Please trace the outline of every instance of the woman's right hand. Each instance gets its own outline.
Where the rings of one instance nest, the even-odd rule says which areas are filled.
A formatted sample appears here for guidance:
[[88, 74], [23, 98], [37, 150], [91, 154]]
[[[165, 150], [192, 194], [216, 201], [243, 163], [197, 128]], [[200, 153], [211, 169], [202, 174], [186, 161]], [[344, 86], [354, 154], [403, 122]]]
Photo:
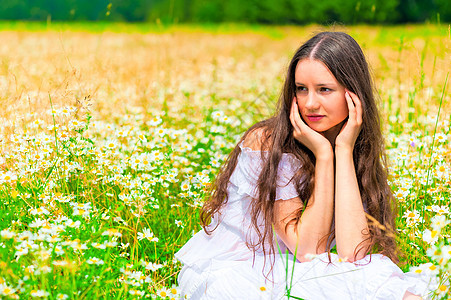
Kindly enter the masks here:
[[294, 98], [292, 104], [290, 112], [290, 120], [293, 127], [293, 134], [294, 138], [303, 144], [311, 150], [317, 159], [318, 159], [320, 155], [328, 155], [333, 154], [332, 146], [328, 140], [324, 136], [310, 128], [301, 118], [297, 104], [296, 98]]

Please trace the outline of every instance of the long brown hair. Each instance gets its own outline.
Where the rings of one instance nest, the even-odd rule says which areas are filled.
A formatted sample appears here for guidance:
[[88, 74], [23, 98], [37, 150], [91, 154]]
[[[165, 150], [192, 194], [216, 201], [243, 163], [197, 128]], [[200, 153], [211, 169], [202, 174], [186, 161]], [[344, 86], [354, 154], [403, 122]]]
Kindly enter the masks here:
[[[395, 218], [396, 204], [387, 180], [386, 165], [383, 140], [375, 97], [377, 93], [374, 89], [367, 62], [359, 45], [351, 36], [342, 32], [321, 32], [310, 39], [296, 51], [289, 65], [285, 81], [279, 99], [275, 116], [254, 125], [248, 129], [241, 139], [240, 143], [257, 130], [261, 133], [262, 169], [257, 182], [258, 197], [252, 200], [250, 207], [251, 223], [258, 236], [257, 241], [245, 241], [251, 250], [262, 249], [264, 253], [274, 253], [274, 234], [272, 228], [274, 221], [274, 206], [276, 194], [278, 167], [283, 153], [292, 153], [300, 162], [300, 167], [292, 179], [305, 208], [313, 192], [315, 171], [315, 158], [312, 152], [293, 137], [293, 127], [289, 119], [290, 109], [295, 93], [295, 71], [298, 62], [305, 58], [317, 60], [325, 64], [340, 84], [358, 96], [362, 103], [363, 113], [363, 123], [353, 151], [355, 170], [363, 204], [366, 209], [369, 229], [369, 245], [367, 249], [355, 248], [355, 256], [360, 251], [381, 253], [391, 258], [394, 262], [398, 262], [395, 238]], [[217, 213], [228, 200], [227, 187], [241, 151], [240, 147], [236, 146], [221, 169], [212, 188], [210, 196], [202, 207], [201, 220], [204, 229], [209, 235], [214, 228], [208, 227], [211, 217]], [[327, 250], [336, 234], [332, 227], [330, 233], [327, 237]], [[303, 211], [299, 210], [293, 222], [298, 222]], [[257, 225], [263, 221], [265, 225], [263, 229]]]

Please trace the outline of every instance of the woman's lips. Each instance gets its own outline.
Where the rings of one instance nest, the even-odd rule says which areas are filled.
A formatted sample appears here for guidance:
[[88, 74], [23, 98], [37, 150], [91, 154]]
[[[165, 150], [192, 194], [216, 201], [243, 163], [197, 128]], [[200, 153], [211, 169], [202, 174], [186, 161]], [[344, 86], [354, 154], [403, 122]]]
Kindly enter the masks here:
[[325, 115], [307, 115], [307, 117], [309, 120], [314, 122], [317, 121], [321, 120], [324, 116]]

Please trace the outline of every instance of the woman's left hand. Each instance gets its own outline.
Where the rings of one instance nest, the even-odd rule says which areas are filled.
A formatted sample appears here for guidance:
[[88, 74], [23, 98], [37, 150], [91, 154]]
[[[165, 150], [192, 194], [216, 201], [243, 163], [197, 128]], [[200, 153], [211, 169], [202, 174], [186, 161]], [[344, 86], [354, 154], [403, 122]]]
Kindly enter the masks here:
[[335, 141], [335, 147], [341, 149], [347, 149], [352, 151], [354, 147], [357, 138], [360, 132], [361, 127], [362, 123], [362, 107], [361, 102], [357, 95], [349, 91], [350, 90], [345, 90], [345, 99], [346, 99], [349, 112], [349, 116], [348, 119], [343, 126]]

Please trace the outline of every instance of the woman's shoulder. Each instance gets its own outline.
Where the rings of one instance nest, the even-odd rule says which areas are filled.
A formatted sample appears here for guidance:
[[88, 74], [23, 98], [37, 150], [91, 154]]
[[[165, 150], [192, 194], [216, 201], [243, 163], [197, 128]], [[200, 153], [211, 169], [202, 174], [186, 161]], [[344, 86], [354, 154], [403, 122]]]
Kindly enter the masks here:
[[270, 134], [268, 129], [264, 127], [259, 127], [257, 128], [251, 128], [245, 135], [242, 140], [239, 144], [241, 150], [252, 151], [260, 152], [261, 151], [268, 151], [270, 148], [269, 142], [270, 144], [269, 138]]
[[[271, 150], [274, 150], [271, 137], [272, 132], [270, 128], [262, 126], [261, 127], [253, 128], [249, 129], [249, 130], [238, 145], [241, 150], [241, 153], [245, 155], [245, 157], [252, 157], [253, 159], [257, 159], [266, 161], [267, 155]], [[299, 166], [299, 159], [292, 152], [281, 150], [282, 154], [280, 160], [279, 167], [285, 168], [289, 165]]]

